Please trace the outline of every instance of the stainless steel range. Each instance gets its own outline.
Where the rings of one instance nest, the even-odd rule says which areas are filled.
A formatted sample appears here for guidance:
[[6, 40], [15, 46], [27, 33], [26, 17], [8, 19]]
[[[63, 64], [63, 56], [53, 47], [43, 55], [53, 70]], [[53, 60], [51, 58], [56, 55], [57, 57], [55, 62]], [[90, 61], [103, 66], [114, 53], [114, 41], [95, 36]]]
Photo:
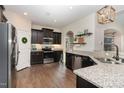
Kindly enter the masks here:
[[52, 51], [52, 48], [48, 47], [44, 47], [46, 48], [42, 48], [44, 54], [43, 55], [43, 63], [50, 63], [54, 62], [54, 51]]

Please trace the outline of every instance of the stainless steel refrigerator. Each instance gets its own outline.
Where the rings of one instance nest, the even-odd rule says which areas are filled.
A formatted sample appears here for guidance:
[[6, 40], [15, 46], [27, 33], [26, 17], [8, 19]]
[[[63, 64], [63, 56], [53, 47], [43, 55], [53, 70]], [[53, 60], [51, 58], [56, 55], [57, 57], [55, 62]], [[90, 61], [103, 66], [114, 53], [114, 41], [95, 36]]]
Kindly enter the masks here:
[[17, 58], [18, 60], [17, 56], [18, 56], [16, 45], [17, 44], [16, 31], [15, 27], [10, 24], [6, 23], [0, 23], [0, 88], [16, 87], [16, 69], [15, 67], [17, 63]]

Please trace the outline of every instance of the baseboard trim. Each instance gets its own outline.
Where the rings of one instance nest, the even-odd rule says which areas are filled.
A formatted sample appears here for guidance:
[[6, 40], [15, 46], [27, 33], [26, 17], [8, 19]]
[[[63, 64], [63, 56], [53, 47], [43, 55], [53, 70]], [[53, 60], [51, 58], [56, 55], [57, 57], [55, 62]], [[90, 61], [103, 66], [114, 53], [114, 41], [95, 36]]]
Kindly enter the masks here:
[[21, 71], [30, 67], [26, 67], [24, 68], [23, 68], [19, 70], [17, 70], [17, 72]]

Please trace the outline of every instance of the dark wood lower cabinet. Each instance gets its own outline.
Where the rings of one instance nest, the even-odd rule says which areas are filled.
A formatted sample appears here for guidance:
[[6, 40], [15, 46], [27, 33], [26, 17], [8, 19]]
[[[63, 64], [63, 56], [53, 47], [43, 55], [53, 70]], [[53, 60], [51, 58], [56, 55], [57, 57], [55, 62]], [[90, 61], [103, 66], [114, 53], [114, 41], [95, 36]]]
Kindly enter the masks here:
[[41, 51], [36, 51], [38, 52], [31, 52], [31, 65], [38, 64], [43, 64], [44, 62], [43, 61], [44, 57], [48, 57], [46, 56], [53, 58], [54, 60], [54, 62], [59, 62], [63, 53], [63, 51], [55, 51], [51, 53], [47, 53], [47, 54]]
[[43, 62], [43, 52], [31, 52], [31, 65], [38, 64], [42, 64]]
[[71, 70], [73, 70], [74, 59], [74, 55], [69, 53], [66, 53], [66, 67]]
[[54, 51], [54, 62], [59, 62], [63, 53], [63, 51]]
[[90, 57], [86, 56], [78, 55], [76, 54], [66, 53], [66, 67], [70, 69], [71, 70], [73, 70], [86, 67], [91, 66], [96, 64]]
[[76, 76], [76, 88], [98, 88], [98, 87], [84, 79], [78, 76]]

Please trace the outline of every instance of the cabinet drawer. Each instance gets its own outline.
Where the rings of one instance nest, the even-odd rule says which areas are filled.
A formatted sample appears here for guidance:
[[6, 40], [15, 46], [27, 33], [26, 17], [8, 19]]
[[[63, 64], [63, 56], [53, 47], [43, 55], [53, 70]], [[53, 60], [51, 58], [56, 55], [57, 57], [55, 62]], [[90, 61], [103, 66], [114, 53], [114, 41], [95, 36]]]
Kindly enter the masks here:
[[63, 52], [61, 51], [54, 51], [54, 62], [59, 62], [61, 58]]

